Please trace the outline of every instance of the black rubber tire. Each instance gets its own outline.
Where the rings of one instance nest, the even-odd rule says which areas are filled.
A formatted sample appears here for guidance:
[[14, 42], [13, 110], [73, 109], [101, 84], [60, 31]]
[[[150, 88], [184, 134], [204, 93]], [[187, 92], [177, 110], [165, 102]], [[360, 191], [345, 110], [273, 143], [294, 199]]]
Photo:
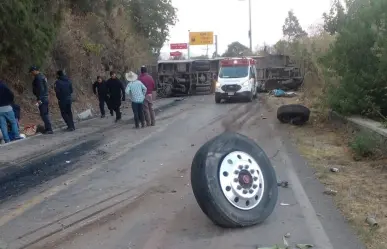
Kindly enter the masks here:
[[215, 103], [219, 104], [220, 102], [221, 104], [221, 98], [220, 97], [216, 97], [215, 95]]
[[253, 100], [253, 93], [251, 92], [247, 98], [246, 96], [246, 101], [248, 102], [252, 102]]
[[280, 106], [277, 110], [277, 118], [280, 122], [285, 123], [290, 123], [296, 125], [302, 125], [309, 121], [310, 113], [310, 112], [309, 108], [299, 104], [291, 104], [289, 105], [284, 105]]
[[[204, 144], [197, 152], [194, 157], [191, 168], [191, 183], [194, 195], [199, 205], [202, 210], [212, 222], [219, 226], [227, 228], [245, 227], [255, 225], [263, 222], [271, 215], [276, 205], [278, 197], [278, 192], [277, 181], [275, 171], [269, 159], [263, 150], [254, 141], [243, 135], [231, 132], [225, 132]], [[222, 191], [219, 180], [219, 170], [221, 162], [225, 156], [234, 151], [242, 151], [247, 153], [255, 159], [261, 168], [265, 183], [265, 187], [261, 201], [256, 207], [250, 210], [242, 210], [235, 207], [227, 200]]]

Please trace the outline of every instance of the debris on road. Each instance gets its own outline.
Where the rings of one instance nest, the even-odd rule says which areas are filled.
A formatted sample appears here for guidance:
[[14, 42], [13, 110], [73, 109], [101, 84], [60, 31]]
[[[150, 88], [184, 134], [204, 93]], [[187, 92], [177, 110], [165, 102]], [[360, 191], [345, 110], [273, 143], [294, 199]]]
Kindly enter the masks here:
[[374, 228], [379, 226], [379, 225], [374, 217], [369, 216], [369, 217], [366, 218], [366, 223], [370, 226]]
[[290, 204], [281, 202], [280, 205], [283, 206], [290, 206]]
[[337, 168], [332, 167], [334, 168], [330, 168], [330, 171], [335, 173], [338, 172], [339, 172], [339, 169]]
[[338, 191], [330, 189], [328, 189], [323, 192], [323, 193], [327, 195], [333, 196], [337, 195]]
[[310, 112], [309, 108], [299, 104], [291, 104], [287, 105], [284, 105], [280, 106], [277, 110], [277, 119], [282, 123], [289, 123], [295, 125], [303, 125], [309, 121], [310, 113]]
[[276, 97], [293, 97], [298, 95], [294, 92], [286, 92], [280, 89], [274, 89], [276, 90], [272, 90], [271, 93], [273, 95]]
[[284, 188], [288, 188], [289, 183], [287, 182], [289, 181], [281, 181], [277, 183], [277, 185]]
[[313, 248], [314, 246], [310, 244], [298, 244], [297, 243], [296, 248], [300, 249], [304, 249]]
[[289, 233], [287, 233], [283, 236], [286, 238], [290, 238], [291, 236], [291, 234]]

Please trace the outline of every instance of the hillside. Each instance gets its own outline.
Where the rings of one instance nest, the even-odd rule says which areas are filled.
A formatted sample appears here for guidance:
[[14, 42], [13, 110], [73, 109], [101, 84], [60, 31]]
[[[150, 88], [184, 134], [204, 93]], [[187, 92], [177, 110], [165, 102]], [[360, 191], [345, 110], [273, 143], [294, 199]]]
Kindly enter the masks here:
[[6, 82], [13, 90], [22, 109], [22, 124], [28, 124], [40, 122], [31, 87], [32, 78], [28, 73], [28, 67], [32, 65], [38, 65], [48, 78], [50, 89], [51, 112], [57, 119], [59, 116], [53, 86], [55, 79], [55, 72], [60, 69], [64, 69], [73, 82], [75, 92], [74, 97], [74, 112], [80, 111], [95, 104], [96, 100], [92, 93], [91, 85], [99, 74], [107, 78], [109, 70], [114, 70], [121, 74], [129, 70], [137, 70], [140, 65], [154, 62], [159, 55], [161, 47], [168, 37], [170, 26], [175, 24], [176, 18], [176, 11], [169, 0], [51, 0], [5, 0], [0, 7], [0, 35], [2, 39], [0, 43], [0, 78]]

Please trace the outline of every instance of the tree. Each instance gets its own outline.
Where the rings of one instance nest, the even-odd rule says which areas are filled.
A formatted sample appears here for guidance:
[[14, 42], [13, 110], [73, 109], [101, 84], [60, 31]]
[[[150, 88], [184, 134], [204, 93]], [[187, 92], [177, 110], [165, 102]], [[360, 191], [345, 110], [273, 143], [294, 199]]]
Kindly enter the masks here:
[[295, 39], [297, 39], [308, 35], [306, 31], [303, 30], [300, 24], [298, 19], [294, 14], [293, 10], [289, 10], [291, 11], [288, 11], [288, 16], [285, 20], [285, 22], [283, 26], [283, 33], [284, 37], [286, 37], [288, 41], [292, 41]]
[[208, 59], [210, 58], [206, 55], [202, 55], [198, 56], [190, 57], [193, 59]]
[[348, 10], [351, 16], [338, 31], [338, 35], [336, 41], [327, 55], [323, 59], [324, 64], [340, 79], [339, 84], [331, 84], [328, 100], [332, 108], [344, 114], [359, 114], [373, 116], [387, 115], [387, 90], [386, 86], [387, 78], [387, 31], [384, 24], [387, 23], [387, 2], [384, 0], [375, 0], [368, 2], [362, 1], [363, 4], [360, 9], [359, 0], [354, 1], [355, 6], [349, 6]]
[[236, 41], [228, 45], [228, 48], [224, 54], [222, 54], [222, 57], [235, 57], [245, 55], [243, 56], [251, 55], [251, 52], [249, 48], [240, 43]]
[[137, 32], [145, 37], [149, 41], [152, 52], [155, 56], [158, 56], [163, 45], [167, 39], [169, 35], [169, 27], [175, 25], [177, 19], [176, 14], [176, 10], [172, 4], [172, 0], [124, 0], [129, 8], [134, 26]]
[[332, 5], [330, 10], [329, 13], [323, 13], [324, 25], [324, 30], [330, 34], [333, 35], [337, 32], [343, 27], [345, 20], [346, 16], [345, 9], [340, 0], [335, 0]]

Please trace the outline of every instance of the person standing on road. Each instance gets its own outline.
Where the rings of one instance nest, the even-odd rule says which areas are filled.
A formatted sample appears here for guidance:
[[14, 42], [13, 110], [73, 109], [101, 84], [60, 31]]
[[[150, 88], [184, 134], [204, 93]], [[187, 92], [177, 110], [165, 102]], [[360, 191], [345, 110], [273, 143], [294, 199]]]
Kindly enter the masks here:
[[73, 92], [72, 84], [71, 82], [62, 70], [58, 70], [60, 71], [57, 71], [57, 80], [55, 83], [55, 87], [56, 97], [57, 97], [60, 110], [62, 117], [67, 125], [67, 131], [74, 131], [75, 127], [73, 119], [72, 108], [72, 96], [71, 96]]
[[107, 88], [107, 92], [109, 96], [109, 100], [111, 107], [114, 111], [116, 114], [116, 122], [120, 120], [121, 120], [121, 110], [120, 112], [121, 101], [125, 101], [125, 88], [123, 84], [117, 77], [115, 72], [111, 70], [110, 74], [111, 78], [106, 82]]
[[125, 90], [125, 92], [129, 97], [131, 101], [132, 110], [133, 110], [135, 124], [135, 128], [139, 128], [139, 124], [141, 121], [141, 126], [143, 129], [145, 125], [144, 118], [144, 114], [143, 105], [147, 89], [144, 84], [140, 81], [139, 82], [137, 74], [130, 72], [125, 74], [125, 79], [129, 82]]
[[47, 79], [43, 74], [39, 72], [39, 70], [36, 66], [32, 66], [29, 71], [32, 75], [34, 78], [32, 85], [33, 89], [33, 94], [36, 96], [37, 100], [36, 106], [37, 105], [39, 109], [40, 115], [44, 123], [45, 129], [43, 133], [46, 134], [53, 134], [52, 126], [49, 117], [49, 107], [48, 92]]
[[147, 68], [144, 66], [142, 66], [140, 72], [141, 70], [141, 73], [139, 77], [139, 79], [145, 86], [147, 90], [145, 97], [144, 103], [143, 108], [144, 106], [144, 113], [147, 126], [154, 126], [155, 124], [155, 113], [153, 107], [153, 96], [152, 94], [155, 89], [155, 82], [151, 75], [150, 76], [147, 72]]
[[12, 106], [12, 105], [14, 101], [14, 95], [10, 89], [6, 86], [4, 82], [0, 80], [0, 129], [3, 135], [3, 140], [4, 138], [5, 143], [9, 143], [11, 140], [8, 131], [8, 126], [7, 122], [9, 122], [11, 126], [11, 129], [12, 137], [16, 139], [21, 139], [18, 126]]
[[101, 76], [97, 76], [97, 80], [93, 85], [93, 90], [94, 94], [98, 96], [100, 112], [101, 112], [101, 118], [104, 118], [105, 116], [105, 102], [106, 104], [112, 117], [114, 115], [113, 110], [110, 106], [109, 99], [107, 93], [107, 87], [106, 83], [102, 78]]

